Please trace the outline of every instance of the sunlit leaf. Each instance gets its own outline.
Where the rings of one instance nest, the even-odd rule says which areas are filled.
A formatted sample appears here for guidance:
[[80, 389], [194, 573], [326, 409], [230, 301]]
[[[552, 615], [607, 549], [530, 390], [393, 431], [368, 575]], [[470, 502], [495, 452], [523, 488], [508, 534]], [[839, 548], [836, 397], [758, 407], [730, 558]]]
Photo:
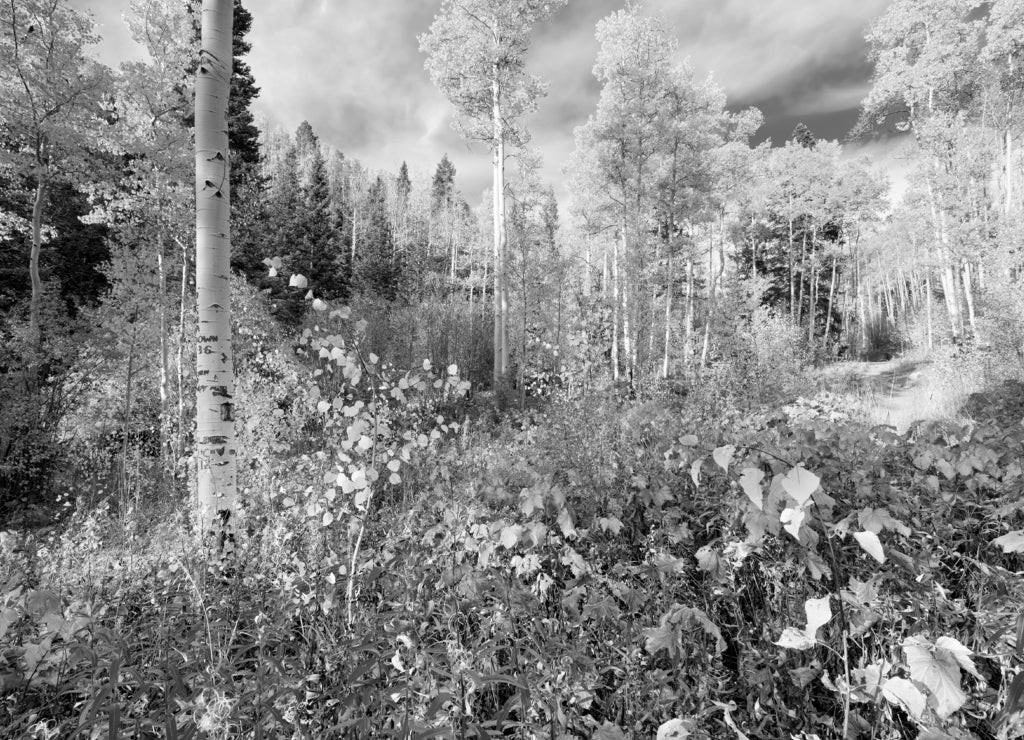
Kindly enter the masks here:
[[799, 530], [806, 516], [806, 513], [803, 508], [785, 508], [780, 516], [780, 520], [784, 526], [784, 529], [799, 542]]
[[833, 615], [830, 608], [830, 595], [819, 599], [809, 599], [805, 601], [805, 611], [807, 619], [807, 633], [813, 635], [818, 629], [826, 624], [831, 620]]
[[683, 719], [675, 718], [664, 722], [659, 728], [657, 732], [656, 740], [683, 740], [691, 736], [695, 723], [693, 719]]
[[500, 537], [500, 543], [504, 548], [509, 549], [515, 547], [518, 543], [523, 530], [522, 526], [516, 525], [506, 526], [501, 532]]
[[852, 534], [862, 549], [881, 564], [885, 564], [886, 558], [881, 542], [875, 532], [865, 531], [863, 532], [856, 532]]
[[784, 489], [801, 507], [817, 489], [821, 480], [815, 475], [801, 466], [797, 466], [790, 470], [788, 474], [783, 478], [782, 483]]
[[1017, 530], [992, 540], [992, 544], [999, 546], [1006, 554], [1013, 553], [1024, 552], [1024, 530]]
[[897, 677], [889, 679], [882, 684], [882, 694], [890, 703], [901, 705], [915, 719], [920, 720], [926, 708], [927, 698], [912, 682], [904, 678]]
[[903, 648], [913, 681], [923, 685], [929, 692], [929, 703], [940, 718], [947, 718], [967, 701], [967, 696], [961, 688], [961, 675], [959, 662], [950, 651], [939, 647], [917, 636], [904, 640]]
[[714, 460], [726, 473], [733, 460], [736, 448], [734, 445], [727, 445], [716, 448], [712, 455]]
[[812, 648], [816, 645], [816, 639], [812, 636], [808, 635], [805, 631], [792, 627], [786, 627], [779, 639], [773, 643], [784, 648], [799, 650], [804, 650]]
[[739, 482], [744, 492], [748, 498], [759, 510], [763, 510], [763, 503], [764, 495], [761, 486], [761, 482], [765, 475], [763, 470], [756, 468], [748, 467], [743, 470]]

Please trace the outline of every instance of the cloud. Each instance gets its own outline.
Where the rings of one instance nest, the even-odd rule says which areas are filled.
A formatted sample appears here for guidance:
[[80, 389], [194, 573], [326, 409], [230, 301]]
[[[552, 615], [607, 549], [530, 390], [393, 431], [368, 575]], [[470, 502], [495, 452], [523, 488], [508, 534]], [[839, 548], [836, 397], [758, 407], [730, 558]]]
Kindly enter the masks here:
[[[404, 159], [414, 171], [431, 173], [445, 151], [458, 167], [458, 184], [472, 203], [490, 183], [490, 159], [484, 146], [464, 143], [450, 126], [454, 116], [449, 102], [431, 85], [415, 36], [426, 31], [442, 0], [243, 0], [254, 17], [249, 61], [262, 92], [256, 109], [285, 130], [293, 131], [302, 120], [308, 120], [323, 142], [363, 161], [369, 168], [394, 171]], [[870, 76], [863, 37], [869, 21], [883, 12], [891, 0], [646, 0], [649, 10], [662, 14], [669, 29], [679, 38], [680, 60], [687, 55], [700, 77], [712, 72], [735, 108], [755, 104], [766, 113], [765, 134], [780, 142], [803, 119], [823, 138], [843, 137], [853, 122]], [[598, 46], [594, 36], [597, 21], [625, 5], [623, 0], [572, 0], [551, 22], [536, 29], [527, 69], [550, 82], [550, 92], [527, 122], [533, 134], [532, 145], [544, 154], [545, 175], [557, 184], [563, 179], [559, 169], [573, 148], [572, 131], [594, 111], [599, 90], [591, 71]], [[124, 0], [88, 0], [108, 40], [101, 49], [107, 62], [132, 51], [120, 15], [125, 6]]]

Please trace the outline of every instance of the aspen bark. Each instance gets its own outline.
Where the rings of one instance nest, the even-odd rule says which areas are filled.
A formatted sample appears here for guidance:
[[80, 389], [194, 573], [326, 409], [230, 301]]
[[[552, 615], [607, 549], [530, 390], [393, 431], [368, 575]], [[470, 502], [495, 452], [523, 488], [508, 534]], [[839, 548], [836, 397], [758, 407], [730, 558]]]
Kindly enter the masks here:
[[196, 278], [198, 314], [197, 345], [196, 445], [199, 532], [216, 540], [210, 543], [223, 555], [229, 552], [239, 525], [239, 508], [237, 498], [237, 466], [234, 420], [234, 381], [230, 312], [230, 218], [229, 153], [227, 114], [232, 66], [232, 36], [233, 4], [231, 0], [202, 0], [201, 47], [195, 87], [196, 234]]
[[830, 285], [827, 307], [827, 312], [822, 345], [823, 347], [827, 346], [832, 322], [832, 318], [834, 307], [834, 299], [837, 280], [837, 256], [833, 253], [832, 262]]
[[611, 352], [612, 374], [614, 382], [619, 380], [619, 330], [620, 316], [619, 293], [619, 240], [618, 235], [613, 242], [613, 248], [611, 270], [612, 294], [612, 341]]
[[672, 256], [674, 233], [674, 225], [670, 225], [667, 252], [666, 275], [666, 299], [664, 337], [664, 347], [662, 369], [662, 375], [664, 379], [668, 379], [669, 373], [671, 326], [671, 319], [673, 292]]

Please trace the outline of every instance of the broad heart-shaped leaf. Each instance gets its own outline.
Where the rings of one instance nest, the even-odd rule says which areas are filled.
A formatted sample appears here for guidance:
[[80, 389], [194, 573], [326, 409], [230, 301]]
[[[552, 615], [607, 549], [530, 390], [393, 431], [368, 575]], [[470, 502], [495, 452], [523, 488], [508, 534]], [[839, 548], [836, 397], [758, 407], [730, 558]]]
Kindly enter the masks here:
[[919, 637], [911, 637], [903, 642], [904, 653], [913, 680], [925, 686], [929, 692], [929, 703], [939, 717], [945, 719], [963, 706], [967, 698], [960, 685], [960, 665], [957, 659], [949, 650], [941, 648]]
[[807, 634], [812, 636], [816, 634], [817, 630], [829, 622], [833, 616], [830, 607], [830, 596], [826, 596], [820, 599], [808, 599], [805, 603], [805, 610], [807, 618], [807, 625], [806, 630]]
[[803, 508], [787, 508], [780, 514], [780, 521], [784, 524], [784, 529], [794, 537], [799, 542], [799, 531], [806, 514]]
[[961, 668], [980, 680], [982, 679], [975, 666], [972, 659], [973, 652], [957, 640], [951, 637], [944, 636], [935, 641], [936, 648], [946, 651], [954, 658]]
[[691, 735], [694, 724], [692, 719], [682, 719], [676, 718], [667, 721], [660, 726], [657, 732], [656, 740], [683, 740]]
[[853, 535], [863, 550], [873, 557], [877, 561], [881, 564], [884, 564], [886, 560], [882, 545], [878, 537], [874, 532], [866, 531], [862, 532], [855, 532]]
[[810, 649], [816, 645], [816, 640], [812, 635], [808, 635], [805, 631], [792, 627], [786, 627], [781, 636], [774, 644], [790, 649], [801, 650]]
[[796, 466], [782, 480], [783, 489], [801, 506], [806, 502], [818, 487], [821, 479], [801, 466]]
[[1024, 552], [1024, 530], [1016, 530], [993, 540], [992, 543], [1002, 548], [1003, 552], [1009, 554], [1011, 553]]
[[736, 448], [734, 445], [726, 445], [716, 448], [713, 452], [713, 459], [723, 470], [727, 472], [729, 466], [733, 461]]
[[906, 679], [897, 677], [885, 681], [882, 687], [883, 696], [891, 703], [902, 705], [911, 715], [915, 719], [920, 719], [926, 707], [927, 698], [921, 692], [912, 682]]
[[504, 528], [501, 532], [500, 537], [500, 541], [503, 547], [507, 549], [511, 549], [519, 542], [523, 529], [520, 525], [512, 525]]
[[744, 492], [748, 498], [759, 510], [763, 510], [764, 502], [764, 496], [761, 484], [765, 474], [761, 469], [749, 467], [744, 469], [739, 482]]

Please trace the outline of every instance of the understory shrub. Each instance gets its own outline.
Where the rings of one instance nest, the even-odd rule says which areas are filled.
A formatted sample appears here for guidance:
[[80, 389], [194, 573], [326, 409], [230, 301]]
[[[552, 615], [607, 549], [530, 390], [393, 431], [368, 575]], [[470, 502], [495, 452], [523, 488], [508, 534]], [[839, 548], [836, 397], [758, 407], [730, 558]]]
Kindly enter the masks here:
[[586, 396], [502, 417], [453, 422], [438, 410], [456, 402], [462, 383], [455, 368], [394, 371], [362, 348], [363, 323], [326, 311], [298, 345], [304, 369], [282, 424], [315, 432], [318, 448], [282, 451], [248, 494], [250, 533], [233, 564], [208, 565], [193, 543], [180, 501], [150, 512], [129, 539], [113, 511], [77, 509], [60, 529], [38, 537], [3, 538], [0, 649], [5, 737], [84, 737], [515, 738], [692, 738], [1005, 738], [1017, 736], [1024, 688], [1023, 498], [1024, 428], [920, 423], [904, 434], [850, 420], [761, 408], [740, 418], [708, 418], [699, 405]]

